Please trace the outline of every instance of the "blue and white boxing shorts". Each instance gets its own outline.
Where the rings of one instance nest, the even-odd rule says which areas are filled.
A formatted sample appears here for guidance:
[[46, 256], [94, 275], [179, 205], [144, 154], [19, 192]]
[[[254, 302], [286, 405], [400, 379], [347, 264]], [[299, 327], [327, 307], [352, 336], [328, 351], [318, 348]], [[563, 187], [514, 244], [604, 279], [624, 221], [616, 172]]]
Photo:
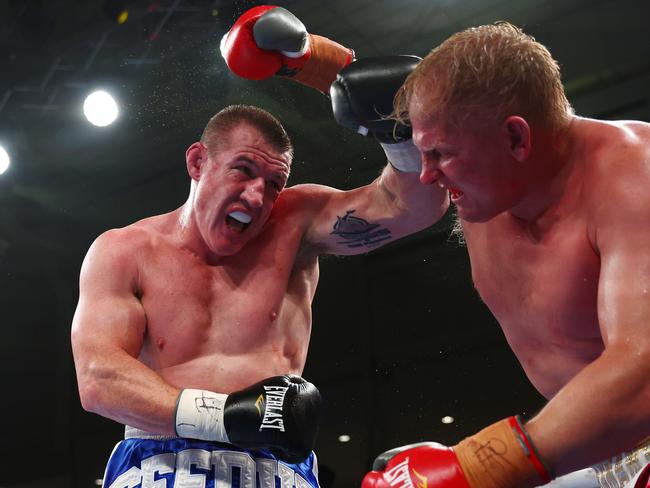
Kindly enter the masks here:
[[152, 434], [127, 427], [125, 439], [116, 445], [107, 464], [102, 488], [319, 488], [316, 456], [313, 452], [305, 461], [299, 464], [289, 464], [279, 460], [266, 450], [245, 450], [227, 444]]

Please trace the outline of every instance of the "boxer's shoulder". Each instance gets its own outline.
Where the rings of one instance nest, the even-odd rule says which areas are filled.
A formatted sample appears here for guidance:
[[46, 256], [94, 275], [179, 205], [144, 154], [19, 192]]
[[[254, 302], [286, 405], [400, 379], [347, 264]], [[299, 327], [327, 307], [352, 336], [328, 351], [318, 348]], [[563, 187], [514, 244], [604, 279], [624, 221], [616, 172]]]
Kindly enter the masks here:
[[89, 251], [89, 256], [101, 256], [105, 259], [122, 266], [136, 265], [139, 260], [157, 251], [165, 243], [170, 241], [169, 233], [165, 231], [164, 219], [157, 217], [151, 217], [120, 228], [109, 229], [98, 236], [93, 243]]
[[647, 213], [650, 209], [650, 200], [647, 196], [647, 189], [650, 184], [650, 124], [632, 121], [596, 121], [586, 120], [586, 129], [581, 139], [584, 147], [577, 158], [579, 170], [574, 188], [579, 187], [580, 202], [582, 213], [586, 217], [592, 242], [595, 248], [599, 248], [597, 235], [602, 235], [603, 229], [618, 229], [614, 234], [621, 231], [624, 226], [637, 226], [641, 220], [647, 219]]
[[584, 159], [591, 163], [587, 166], [594, 171], [595, 176], [605, 176], [612, 172], [626, 174], [637, 169], [648, 166], [650, 151], [650, 124], [637, 121], [606, 121], [582, 119], [577, 144], [584, 147], [576, 152]]
[[282, 191], [273, 209], [273, 214], [282, 218], [293, 226], [297, 228], [302, 224], [303, 229], [307, 227], [324, 207], [334, 193], [341, 193], [340, 191], [323, 185], [313, 184], [300, 184], [286, 188]]
[[286, 192], [292, 204], [311, 209], [319, 209], [334, 197], [345, 193], [345, 191], [321, 184], [304, 183], [293, 186], [283, 191], [283, 197]]
[[95, 244], [107, 248], [111, 248], [116, 251], [131, 252], [137, 249], [142, 249], [154, 245], [156, 238], [160, 237], [160, 231], [150, 224], [145, 224], [143, 220], [124, 227], [111, 229], [104, 232], [96, 239]]

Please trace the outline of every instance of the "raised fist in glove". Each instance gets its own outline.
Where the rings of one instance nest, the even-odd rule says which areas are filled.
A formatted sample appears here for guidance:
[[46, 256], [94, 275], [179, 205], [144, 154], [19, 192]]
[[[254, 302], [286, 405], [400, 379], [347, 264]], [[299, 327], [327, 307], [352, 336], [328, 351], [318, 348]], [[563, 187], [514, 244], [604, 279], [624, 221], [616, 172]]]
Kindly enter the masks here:
[[231, 71], [244, 78], [255, 80], [264, 79], [276, 75], [288, 77], [326, 93], [339, 71], [353, 60], [355, 54], [352, 50], [321, 36], [309, 34], [302, 22], [289, 11], [281, 7], [267, 5], [252, 8], [239, 17], [228, 33], [221, 40], [221, 53]]
[[362, 488], [413, 488], [417, 487], [438, 488], [531, 488], [549, 482], [551, 477], [537, 455], [531, 442], [517, 417], [511, 417], [492, 425], [452, 447], [448, 447], [433, 442], [408, 445], [385, 452], [376, 459], [371, 472], [366, 475], [362, 483]]
[[386, 154], [389, 161], [396, 169], [407, 172], [421, 172], [421, 155], [411, 141], [411, 128], [387, 117], [393, 112], [393, 99], [407, 77], [422, 60], [418, 56], [394, 55], [359, 59], [341, 70], [329, 89], [334, 117], [340, 125], [347, 127], [364, 135], [371, 134], [379, 141]]
[[308, 457], [314, 446], [321, 415], [321, 397], [317, 387], [294, 374], [268, 378], [244, 389], [229, 395], [194, 389], [184, 389], [178, 398], [175, 419], [175, 427], [177, 436], [228, 443], [244, 448], [268, 450], [281, 460], [292, 463], [299, 463]]

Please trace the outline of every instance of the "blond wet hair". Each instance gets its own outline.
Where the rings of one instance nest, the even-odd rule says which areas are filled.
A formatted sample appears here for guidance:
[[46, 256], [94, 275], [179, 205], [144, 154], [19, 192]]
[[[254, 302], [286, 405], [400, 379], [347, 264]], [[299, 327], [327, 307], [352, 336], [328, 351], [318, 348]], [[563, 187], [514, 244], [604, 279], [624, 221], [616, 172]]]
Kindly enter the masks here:
[[498, 23], [469, 28], [453, 35], [431, 51], [410, 75], [395, 97], [393, 117], [403, 122], [408, 121], [411, 104], [416, 102], [419, 107], [431, 111], [431, 115], [443, 117], [451, 123], [462, 123], [470, 117], [473, 121], [499, 122], [511, 115], [519, 115], [531, 123], [551, 129], [560, 129], [568, 124], [573, 112], [564, 92], [559, 65], [547, 48], [517, 27], [507, 22]]

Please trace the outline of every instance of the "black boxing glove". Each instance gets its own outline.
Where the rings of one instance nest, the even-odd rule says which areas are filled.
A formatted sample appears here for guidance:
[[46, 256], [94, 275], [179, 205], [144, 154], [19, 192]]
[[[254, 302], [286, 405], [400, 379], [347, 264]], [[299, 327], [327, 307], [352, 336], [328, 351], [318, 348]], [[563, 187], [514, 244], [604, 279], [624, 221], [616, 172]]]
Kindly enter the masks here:
[[371, 134], [380, 142], [391, 164], [400, 171], [419, 172], [421, 167], [420, 154], [411, 141], [411, 128], [387, 117], [393, 112], [393, 99], [407, 77], [422, 60], [418, 56], [396, 55], [358, 59], [341, 70], [329, 89], [334, 117], [340, 125], [347, 127], [364, 135]]
[[317, 435], [321, 414], [321, 397], [317, 387], [298, 376], [284, 375], [269, 378], [229, 395], [202, 390], [188, 389], [182, 390], [177, 402], [175, 417], [175, 429], [178, 436], [213, 441], [223, 442], [250, 449], [264, 449], [273, 453], [277, 458], [290, 463], [298, 463], [307, 458], [313, 449]]

